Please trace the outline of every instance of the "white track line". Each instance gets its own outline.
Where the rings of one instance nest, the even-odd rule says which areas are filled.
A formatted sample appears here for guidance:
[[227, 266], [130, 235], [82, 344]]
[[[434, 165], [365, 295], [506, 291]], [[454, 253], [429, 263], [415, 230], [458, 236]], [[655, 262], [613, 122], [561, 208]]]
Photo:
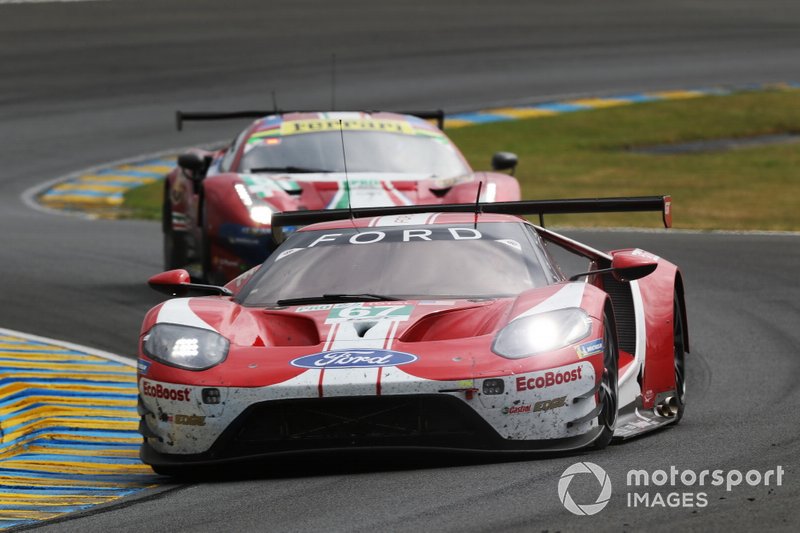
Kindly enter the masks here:
[[97, 356], [103, 358], [133, 367], [137, 364], [135, 360], [100, 350], [77, 344], [45, 337], [35, 335], [4, 328], [0, 328], [0, 335], [14, 336], [37, 342], [40, 342], [62, 347], [73, 350], [83, 352], [89, 355]]

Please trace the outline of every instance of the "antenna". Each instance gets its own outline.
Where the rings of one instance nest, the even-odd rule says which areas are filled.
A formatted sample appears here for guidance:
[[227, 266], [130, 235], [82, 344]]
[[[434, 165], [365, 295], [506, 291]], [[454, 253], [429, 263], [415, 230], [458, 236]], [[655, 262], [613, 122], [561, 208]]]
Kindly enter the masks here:
[[348, 175], [346, 158], [346, 154], [343, 131], [343, 124], [341, 119], [339, 119], [339, 126], [343, 157], [344, 168], [345, 178], [345, 192], [347, 195], [347, 199], [348, 209], [351, 221], [356, 232], [358, 232], [352, 207], [351, 201], [351, 197], [349, 179]]
[[336, 100], [335, 96], [336, 84], [336, 54], [332, 52], [331, 57], [331, 111], [336, 111]]
[[480, 197], [483, 181], [480, 181], [479, 184], [476, 199], [475, 206], [474, 225], [474, 229], [478, 229], [477, 228], [478, 217], [481, 212], [480, 207]]
[[278, 108], [276, 95], [276, 91], [273, 89], [271, 92], [273, 107], [274, 113], [278, 115]]

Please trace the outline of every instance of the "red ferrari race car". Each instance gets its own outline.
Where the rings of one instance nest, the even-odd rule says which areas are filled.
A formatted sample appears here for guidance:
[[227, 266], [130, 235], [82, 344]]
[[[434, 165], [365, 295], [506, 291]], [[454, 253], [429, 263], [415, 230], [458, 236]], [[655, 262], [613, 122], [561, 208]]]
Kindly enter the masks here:
[[[482, 205], [483, 213], [466, 212], [475, 205], [445, 205], [427, 214], [424, 206], [357, 209], [349, 220], [347, 211], [275, 214], [274, 226], [311, 224], [294, 232], [261, 264], [223, 287], [192, 284], [186, 270], [174, 270], [152, 277], [150, 286], [171, 295], [206, 294], [167, 300], [145, 315], [139, 346], [138, 377], [142, 460], [162, 474], [189, 474], [199, 466], [277, 454], [327, 450], [421, 448], [469, 451], [563, 451], [606, 446], [613, 437], [631, 437], [680, 420], [684, 409], [684, 355], [688, 347], [683, 281], [676, 265], [640, 249], [600, 251], [513, 215], [542, 213], [662, 210], [669, 226], [669, 197], [511, 202]], [[588, 270], [566, 279], [550, 253], [554, 246], [586, 258]]]
[[[505, 173], [475, 173], [456, 147], [442, 131], [445, 115], [440, 111], [416, 115], [379, 112], [287, 112], [268, 114], [254, 111], [229, 113], [178, 113], [179, 129], [183, 121], [259, 116], [227, 148], [214, 152], [195, 150], [178, 157], [179, 166], [169, 173], [165, 182], [163, 209], [164, 255], [165, 269], [190, 268], [194, 278], [221, 284], [264, 261], [274, 247], [270, 236], [272, 213], [299, 210], [475, 202], [479, 182], [483, 182], [482, 202], [520, 200], [518, 181]], [[517, 162], [515, 154], [498, 152], [491, 161], [495, 170], [513, 170]], [[437, 118], [438, 128], [421, 117]]]

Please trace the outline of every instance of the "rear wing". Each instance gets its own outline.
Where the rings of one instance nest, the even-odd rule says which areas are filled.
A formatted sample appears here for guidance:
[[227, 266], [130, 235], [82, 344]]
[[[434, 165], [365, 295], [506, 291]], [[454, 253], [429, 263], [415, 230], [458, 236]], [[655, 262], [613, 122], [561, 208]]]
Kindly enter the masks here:
[[[182, 131], [184, 122], [195, 121], [213, 121], [235, 119], [255, 119], [264, 117], [270, 115], [294, 113], [306, 113], [327, 112], [318, 110], [274, 110], [251, 110], [227, 112], [192, 112], [176, 111], [176, 130]], [[429, 111], [393, 111], [393, 113], [415, 116], [427, 120], [435, 120], [438, 128], [444, 130], [445, 113], [442, 109]], [[362, 112], [371, 113], [382, 112], [377, 110], [365, 110]]]
[[544, 226], [544, 214], [579, 214], [625, 212], [661, 212], [665, 228], [672, 228], [671, 203], [671, 195], [659, 196], [580, 199], [564, 199], [500, 202], [477, 204], [412, 205], [406, 206], [354, 208], [350, 209], [293, 211], [274, 214], [272, 218], [272, 232], [276, 242], [281, 242], [283, 238], [282, 226], [303, 226], [315, 223], [346, 219], [351, 217], [360, 218], [436, 212], [485, 213], [516, 215], [539, 215], [540, 225]]

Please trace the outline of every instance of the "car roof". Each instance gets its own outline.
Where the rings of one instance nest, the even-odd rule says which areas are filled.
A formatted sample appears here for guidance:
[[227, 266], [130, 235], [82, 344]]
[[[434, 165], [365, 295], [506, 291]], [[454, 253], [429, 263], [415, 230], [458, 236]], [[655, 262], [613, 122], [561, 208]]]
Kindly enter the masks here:
[[[352, 219], [342, 219], [334, 221], [316, 223], [301, 228], [297, 231], [312, 231], [337, 229], [393, 227], [430, 225], [469, 224], [475, 223], [475, 213], [443, 213], [433, 211], [429, 213], [408, 214], [370, 217]], [[515, 223], [526, 222], [522, 218], [512, 215], [482, 213], [478, 217], [478, 223]]]

